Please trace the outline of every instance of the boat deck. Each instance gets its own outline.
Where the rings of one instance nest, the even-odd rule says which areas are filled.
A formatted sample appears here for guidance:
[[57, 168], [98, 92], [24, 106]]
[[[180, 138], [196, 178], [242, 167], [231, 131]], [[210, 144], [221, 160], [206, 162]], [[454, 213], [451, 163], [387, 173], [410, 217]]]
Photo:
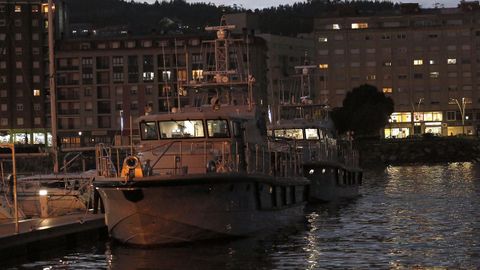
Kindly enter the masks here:
[[19, 232], [15, 234], [15, 222], [0, 224], [0, 257], [5, 257], [15, 255], [19, 253], [28, 253], [31, 248], [35, 245], [43, 245], [48, 246], [49, 241], [54, 241], [61, 239], [66, 240], [73, 235], [95, 231], [99, 232], [105, 229], [104, 214], [80, 213], [82, 214], [74, 214], [57, 217], [28, 219], [19, 221]]

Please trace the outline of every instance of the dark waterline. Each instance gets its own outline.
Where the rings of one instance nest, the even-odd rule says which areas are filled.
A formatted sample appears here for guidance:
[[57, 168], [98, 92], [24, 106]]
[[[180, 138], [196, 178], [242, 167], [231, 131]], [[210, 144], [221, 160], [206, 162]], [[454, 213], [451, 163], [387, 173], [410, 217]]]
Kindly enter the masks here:
[[474, 269], [480, 267], [480, 166], [472, 163], [454, 163], [445, 165], [427, 166], [398, 166], [366, 171], [364, 185], [361, 189], [362, 197], [347, 203], [310, 206], [305, 210], [305, 221], [288, 228], [255, 237], [222, 242], [204, 243], [178, 247], [147, 249], [125, 247], [106, 241], [95, 243], [85, 243], [71, 250], [59, 250], [15, 263], [9, 269], [333, 269], [353, 268], [358, 269], [396, 269], [429, 267]]

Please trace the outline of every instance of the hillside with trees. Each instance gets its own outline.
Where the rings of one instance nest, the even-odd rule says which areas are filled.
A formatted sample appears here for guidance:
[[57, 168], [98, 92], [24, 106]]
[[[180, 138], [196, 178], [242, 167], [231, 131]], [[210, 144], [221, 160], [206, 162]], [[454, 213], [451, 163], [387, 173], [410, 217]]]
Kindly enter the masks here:
[[70, 24], [90, 24], [97, 28], [125, 25], [135, 34], [176, 32], [187, 33], [202, 31], [206, 25], [217, 25], [222, 14], [242, 12], [257, 14], [259, 19], [260, 30], [265, 33], [279, 34], [293, 36], [299, 33], [307, 33], [313, 31], [313, 18], [328, 15], [332, 15], [341, 10], [347, 10], [352, 13], [358, 15], [374, 11], [395, 9], [396, 5], [391, 2], [383, 1], [349, 1], [327, 0], [309, 0], [305, 2], [262, 9], [248, 10], [241, 5], [223, 6], [217, 6], [205, 3], [188, 3], [184, 0], [157, 1], [152, 4], [118, 0], [65, 0], [68, 7]]

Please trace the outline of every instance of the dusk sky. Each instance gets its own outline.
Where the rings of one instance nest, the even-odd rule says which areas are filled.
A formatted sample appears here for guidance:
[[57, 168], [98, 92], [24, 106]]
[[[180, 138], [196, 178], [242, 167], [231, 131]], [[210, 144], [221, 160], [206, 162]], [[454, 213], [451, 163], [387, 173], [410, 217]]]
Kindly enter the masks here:
[[[187, 0], [187, 2], [201, 2], [212, 3], [216, 5], [230, 5], [237, 4], [249, 9], [262, 8], [281, 5], [282, 4], [291, 4], [298, 1], [286, 0], [240, 0], [236, 1], [228, 0]], [[438, 3], [442, 4], [446, 7], [456, 7], [460, 0], [424, 0], [422, 1], [402, 1], [405, 2], [417, 2], [424, 8], [428, 8], [432, 7], [434, 3]], [[147, 0], [145, 1], [151, 3], [155, 2], [155, 0]], [[135, 0], [139, 2], [144, 2], [145, 0]], [[391, 1], [394, 2], [400, 2], [398, 1]]]

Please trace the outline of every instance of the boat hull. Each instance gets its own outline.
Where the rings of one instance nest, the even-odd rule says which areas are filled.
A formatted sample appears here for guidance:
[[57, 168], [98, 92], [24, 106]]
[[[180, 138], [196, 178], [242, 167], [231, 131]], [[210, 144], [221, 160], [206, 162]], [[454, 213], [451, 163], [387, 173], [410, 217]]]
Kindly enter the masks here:
[[352, 168], [348, 168], [336, 163], [331, 162], [318, 162], [305, 164], [303, 167], [304, 171], [304, 175], [310, 180], [310, 184], [308, 194], [308, 198], [309, 202], [327, 202], [352, 199], [359, 196], [359, 188], [362, 183], [362, 179], [363, 175], [361, 170]]
[[251, 235], [258, 231], [288, 224], [293, 220], [302, 218], [305, 201], [306, 180], [298, 183], [289, 181], [279, 184], [251, 176], [243, 175], [207, 177], [186, 177], [168, 180], [152, 177], [146, 181], [140, 181], [123, 185], [112, 181], [100, 181], [96, 184], [105, 205], [106, 215], [106, 222], [111, 236], [123, 243], [138, 245], [157, 245], [179, 243], [226, 237]]

